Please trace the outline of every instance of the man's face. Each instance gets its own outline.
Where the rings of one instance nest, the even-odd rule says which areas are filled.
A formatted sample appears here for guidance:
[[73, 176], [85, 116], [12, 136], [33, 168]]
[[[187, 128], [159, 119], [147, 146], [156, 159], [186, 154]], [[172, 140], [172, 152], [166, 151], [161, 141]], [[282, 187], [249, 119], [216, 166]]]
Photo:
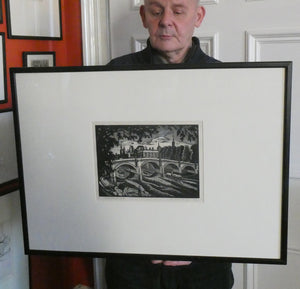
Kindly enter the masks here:
[[191, 45], [191, 41], [194, 30], [195, 27], [199, 27], [205, 15], [205, 10], [202, 6], [198, 6], [198, 0], [144, 0], [145, 4], [140, 9], [140, 13], [144, 27], [148, 29], [150, 37], [150, 42], [152, 47], [164, 53], [181, 52], [181, 51], [185, 53]]

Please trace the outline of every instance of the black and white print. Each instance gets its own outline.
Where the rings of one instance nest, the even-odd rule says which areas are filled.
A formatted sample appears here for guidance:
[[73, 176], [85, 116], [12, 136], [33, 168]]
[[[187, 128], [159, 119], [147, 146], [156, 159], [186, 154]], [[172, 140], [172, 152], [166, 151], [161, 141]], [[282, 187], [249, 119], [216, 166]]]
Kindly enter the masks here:
[[153, 125], [95, 125], [96, 143], [98, 178], [99, 196], [104, 197], [139, 197], [172, 198], [200, 198], [199, 160], [199, 156], [201, 149], [199, 145], [199, 133], [202, 133], [198, 124], [157, 124]]

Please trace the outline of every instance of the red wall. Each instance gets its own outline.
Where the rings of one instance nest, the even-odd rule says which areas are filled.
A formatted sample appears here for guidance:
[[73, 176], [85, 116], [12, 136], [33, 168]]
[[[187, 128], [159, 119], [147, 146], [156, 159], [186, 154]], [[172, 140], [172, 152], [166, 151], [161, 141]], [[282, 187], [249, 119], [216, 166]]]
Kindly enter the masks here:
[[5, 51], [6, 55], [7, 79], [8, 97], [8, 103], [0, 104], [0, 109], [11, 108], [11, 93], [9, 75], [9, 67], [22, 67], [23, 63], [22, 56], [23, 51], [56, 51], [56, 66], [82, 66], [82, 53], [81, 30], [81, 19], [80, 0], [61, 0], [62, 24], [62, 33], [63, 39], [54, 41], [46, 40], [42, 40], [8, 39], [7, 36], [6, 11], [5, 6], [5, 0], [2, 0], [3, 24], [0, 24], [0, 32], [4, 32], [6, 36], [5, 39], [6, 47]]
[[[11, 108], [12, 104], [11, 99], [11, 92], [9, 74], [9, 68], [14, 67], [23, 67], [23, 62], [22, 53], [25, 51], [56, 51], [56, 66], [81, 66], [83, 62], [82, 57], [81, 24], [81, 19], [80, 0], [61, 0], [62, 24], [62, 40], [42, 40], [8, 39], [7, 34], [6, 13], [4, 0], [0, 0], [2, 4], [3, 20], [3, 24], [0, 24], [0, 32], [5, 32], [5, 50], [6, 58], [8, 99], [7, 103], [0, 104], [0, 110], [4, 109]], [[31, 289], [51, 289], [55, 288], [66, 289], [70, 289], [79, 283], [93, 287], [93, 264], [91, 258], [78, 258], [35, 256], [30, 256], [30, 273]]]
[[31, 256], [30, 260], [31, 266], [31, 275], [30, 273], [31, 281], [31, 289], [71, 289], [80, 284], [88, 286], [93, 288], [93, 267], [92, 260], [89, 258], [62, 257], [36, 256]]

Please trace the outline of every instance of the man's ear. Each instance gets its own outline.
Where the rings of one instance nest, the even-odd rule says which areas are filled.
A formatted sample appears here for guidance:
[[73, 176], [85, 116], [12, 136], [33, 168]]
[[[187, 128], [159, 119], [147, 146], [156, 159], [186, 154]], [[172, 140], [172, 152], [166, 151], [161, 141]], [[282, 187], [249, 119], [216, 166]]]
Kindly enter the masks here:
[[205, 16], [206, 12], [205, 8], [202, 6], [198, 6], [197, 9], [197, 17], [195, 23], [195, 27], [199, 27], [201, 24]]
[[141, 5], [139, 11], [140, 15], [144, 28], [148, 28], [146, 21], [145, 10], [145, 6], [143, 5]]

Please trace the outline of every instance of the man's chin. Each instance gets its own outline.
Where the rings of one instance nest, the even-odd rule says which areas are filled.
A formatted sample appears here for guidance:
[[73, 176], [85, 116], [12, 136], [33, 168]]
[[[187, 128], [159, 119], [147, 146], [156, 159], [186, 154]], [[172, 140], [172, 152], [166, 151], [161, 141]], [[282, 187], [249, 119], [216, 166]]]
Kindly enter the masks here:
[[177, 46], [171, 43], [167, 43], [166, 42], [162, 43], [158, 43], [154, 45], [152, 45], [153, 48], [163, 53], [171, 53], [179, 50], [181, 49]]

